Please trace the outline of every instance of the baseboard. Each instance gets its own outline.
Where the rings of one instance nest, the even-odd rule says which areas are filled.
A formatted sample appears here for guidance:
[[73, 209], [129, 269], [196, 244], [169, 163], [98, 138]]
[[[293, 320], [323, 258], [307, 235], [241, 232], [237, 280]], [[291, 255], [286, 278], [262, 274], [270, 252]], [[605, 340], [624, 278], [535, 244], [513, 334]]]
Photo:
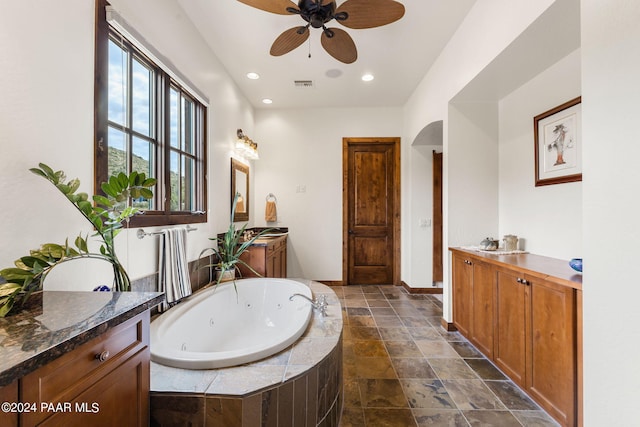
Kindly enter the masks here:
[[317, 282], [324, 284], [328, 286], [342, 286], [344, 285], [342, 281], [332, 281], [318, 280], [314, 280]]
[[454, 325], [453, 323], [450, 323], [443, 318], [441, 318], [441, 325], [446, 331], [451, 332], [457, 331], [457, 329]]
[[402, 281], [401, 284], [404, 289], [411, 294], [442, 294], [443, 292], [442, 288], [413, 288], [409, 286], [406, 282]]

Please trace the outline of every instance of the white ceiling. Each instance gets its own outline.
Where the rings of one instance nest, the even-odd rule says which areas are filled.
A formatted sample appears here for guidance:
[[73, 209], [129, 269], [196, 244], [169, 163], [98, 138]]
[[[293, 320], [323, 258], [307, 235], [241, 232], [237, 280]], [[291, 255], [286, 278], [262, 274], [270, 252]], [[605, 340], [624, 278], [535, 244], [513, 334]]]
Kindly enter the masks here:
[[[352, 64], [343, 64], [326, 53], [320, 44], [321, 29], [312, 29], [309, 41], [282, 57], [270, 57], [269, 50], [276, 37], [289, 28], [302, 25], [304, 21], [298, 15], [278, 15], [262, 11], [233, 0], [177, 0], [180, 5], [226, 68], [240, 89], [255, 108], [290, 108], [402, 106], [416, 87], [464, 18], [476, 0], [404, 0], [405, 16], [397, 22], [378, 28], [353, 30], [331, 21], [328, 26], [342, 28], [350, 34], [358, 48], [358, 60]], [[313, 80], [314, 87], [309, 89], [295, 88], [294, 80]], [[373, 73], [375, 81], [366, 83], [360, 80], [363, 73]], [[250, 80], [245, 76], [249, 72], [256, 72], [262, 77], [258, 80]], [[274, 103], [267, 107], [260, 101], [264, 98], [271, 98]], [[344, 1], [337, 0], [338, 7]]]

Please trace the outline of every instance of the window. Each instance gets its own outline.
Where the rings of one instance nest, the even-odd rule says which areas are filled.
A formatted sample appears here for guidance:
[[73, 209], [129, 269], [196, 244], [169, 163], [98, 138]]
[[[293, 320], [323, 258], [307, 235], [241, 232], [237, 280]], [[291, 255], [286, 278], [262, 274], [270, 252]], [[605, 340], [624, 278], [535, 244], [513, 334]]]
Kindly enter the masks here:
[[206, 149], [206, 106], [167, 71], [123, 35], [107, 23], [103, 0], [97, 0], [96, 63], [96, 101], [95, 128], [96, 136], [95, 159], [95, 192], [100, 191], [100, 184], [107, 180], [108, 176], [122, 172], [129, 174], [133, 171], [142, 172], [157, 179], [153, 200], [134, 200], [134, 205], [144, 210], [145, 214], [132, 218], [130, 226], [146, 226], [202, 222], [206, 221]]

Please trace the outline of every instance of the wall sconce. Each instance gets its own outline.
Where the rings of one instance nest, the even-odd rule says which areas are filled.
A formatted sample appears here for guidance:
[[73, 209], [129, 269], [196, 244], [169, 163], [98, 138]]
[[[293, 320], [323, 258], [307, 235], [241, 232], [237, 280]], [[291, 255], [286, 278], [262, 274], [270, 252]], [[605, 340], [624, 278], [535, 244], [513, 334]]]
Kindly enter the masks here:
[[251, 140], [248, 136], [244, 135], [242, 129], [237, 129], [237, 138], [235, 148], [237, 153], [249, 159], [254, 160], [259, 159], [258, 150], [258, 144]]

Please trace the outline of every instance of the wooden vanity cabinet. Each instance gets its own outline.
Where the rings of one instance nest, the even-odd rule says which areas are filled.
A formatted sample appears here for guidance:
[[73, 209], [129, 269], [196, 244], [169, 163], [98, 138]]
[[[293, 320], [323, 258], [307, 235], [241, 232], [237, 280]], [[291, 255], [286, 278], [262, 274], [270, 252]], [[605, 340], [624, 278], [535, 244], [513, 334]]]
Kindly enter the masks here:
[[[578, 373], [580, 366], [580, 357], [578, 353], [580, 333], [580, 290], [567, 285], [567, 281], [542, 273], [525, 270], [517, 266], [498, 262], [478, 256], [468, 256], [463, 252], [454, 252], [452, 257], [453, 305], [454, 326], [541, 406], [563, 426], [576, 426], [581, 398]], [[528, 259], [520, 258], [516, 263], [529, 266], [536, 264]], [[531, 260], [539, 260], [532, 255]]]
[[[260, 276], [265, 277], [283, 278], [287, 276], [287, 235], [278, 237], [259, 239], [246, 252], [242, 254], [241, 259], [252, 267]], [[258, 276], [245, 266], [241, 265], [239, 267], [242, 277], [256, 277]]]
[[149, 346], [149, 309], [123, 323], [108, 330], [102, 335], [65, 354], [25, 376], [19, 380], [19, 401], [35, 403], [38, 407], [36, 412], [24, 412], [19, 415], [19, 425], [60, 426], [116, 425], [129, 426], [147, 426], [149, 422], [150, 355]]

